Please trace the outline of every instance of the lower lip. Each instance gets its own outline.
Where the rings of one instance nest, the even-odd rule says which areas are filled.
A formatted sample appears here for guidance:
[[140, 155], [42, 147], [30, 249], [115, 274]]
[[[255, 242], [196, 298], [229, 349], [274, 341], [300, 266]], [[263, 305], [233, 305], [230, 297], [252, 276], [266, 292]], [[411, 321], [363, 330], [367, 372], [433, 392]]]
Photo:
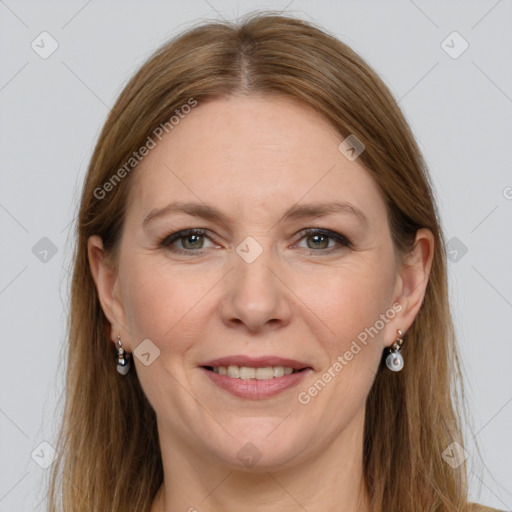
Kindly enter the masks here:
[[279, 393], [300, 383], [313, 369], [307, 369], [294, 373], [280, 377], [265, 380], [232, 378], [225, 375], [219, 374], [201, 367], [200, 369], [204, 371], [214, 384], [221, 388], [226, 390], [236, 396], [251, 399], [263, 399], [275, 396]]

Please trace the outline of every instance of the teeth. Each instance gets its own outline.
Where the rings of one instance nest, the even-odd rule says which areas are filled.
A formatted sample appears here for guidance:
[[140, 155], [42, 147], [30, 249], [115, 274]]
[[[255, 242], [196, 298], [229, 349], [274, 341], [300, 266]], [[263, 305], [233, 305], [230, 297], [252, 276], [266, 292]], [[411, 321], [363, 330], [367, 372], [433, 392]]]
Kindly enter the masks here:
[[227, 367], [227, 374], [229, 377], [236, 378], [240, 378], [240, 368], [237, 366], [231, 365]]
[[273, 376], [276, 377], [280, 377], [284, 375], [285, 373], [285, 368], [282, 366], [278, 366], [273, 368]]
[[255, 368], [242, 366], [230, 365], [227, 367], [222, 366], [213, 368], [213, 371], [221, 375], [226, 375], [232, 378], [239, 378], [245, 380], [249, 379], [264, 380], [268, 380], [277, 377], [281, 377], [284, 375], [288, 375], [297, 371], [289, 367], [279, 366]]

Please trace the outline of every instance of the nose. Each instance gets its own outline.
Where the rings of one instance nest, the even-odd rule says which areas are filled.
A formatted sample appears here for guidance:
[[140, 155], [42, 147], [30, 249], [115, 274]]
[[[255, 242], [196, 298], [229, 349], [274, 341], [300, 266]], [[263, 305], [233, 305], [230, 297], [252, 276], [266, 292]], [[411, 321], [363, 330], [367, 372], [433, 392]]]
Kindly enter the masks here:
[[254, 261], [250, 262], [235, 252], [233, 256], [233, 268], [224, 281], [225, 288], [220, 306], [220, 310], [223, 322], [228, 326], [255, 333], [281, 328], [289, 324], [292, 312], [291, 301], [293, 294], [286, 285], [286, 277], [282, 268], [276, 262], [269, 248], [265, 248], [262, 252]]

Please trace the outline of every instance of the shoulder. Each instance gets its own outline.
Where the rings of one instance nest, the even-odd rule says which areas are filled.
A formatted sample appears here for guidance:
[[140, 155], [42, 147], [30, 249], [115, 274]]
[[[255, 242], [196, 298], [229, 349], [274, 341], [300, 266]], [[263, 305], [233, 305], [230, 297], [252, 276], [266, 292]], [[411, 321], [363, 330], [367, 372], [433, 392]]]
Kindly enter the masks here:
[[504, 512], [497, 509], [492, 508], [482, 505], [474, 503], [470, 503], [468, 508], [468, 512]]

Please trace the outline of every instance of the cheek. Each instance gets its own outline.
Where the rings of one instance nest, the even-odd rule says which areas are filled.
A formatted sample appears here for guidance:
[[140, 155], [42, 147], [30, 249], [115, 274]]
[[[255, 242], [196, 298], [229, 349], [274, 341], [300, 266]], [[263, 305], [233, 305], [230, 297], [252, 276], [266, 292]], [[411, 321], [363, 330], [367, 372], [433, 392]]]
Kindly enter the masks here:
[[335, 344], [339, 344], [341, 340], [356, 338], [359, 333], [372, 326], [391, 306], [390, 302], [392, 277], [391, 269], [381, 263], [369, 261], [362, 261], [357, 263], [333, 269], [323, 276], [314, 276], [303, 284], [301, 296], [306, 297], [305, 304], [321, 318], [327, 327]]
[[[385, 327], [391, 318], [389, 300], [390, 295], [389, 278], [382, 273], [382, 266], [377, 265], [360, 268], [352, 268], [350, 272], [343, 271], [333, 274], [329, 280], [322, 280], [310, 288], [312, 298], [308, 305], [312, 310], [320, 311], [322, 320], [329, 328], [321, 341], [326, 356], [321, 370], [310, 388], [301, 390], [300, 403], [309, 402], [322, 411], [326, 422], [343, 429], [363, 406], [374, 381], [383, 353]], [[324, 294], [319, 294], [319, 284], [323, 284]]]
[[[173, 339], [173, 347], [178, 349], [180, 342], [189, 338], [192, 331], [199, 329], [197, 312], [208, 307], [208, 295], [218, 278], [217, 274], [201, 272], [201, 270], [177, 268], [161, 258], [146, 256], [141, 256], [127, 261], [126, 270], [123, 276], [123, 301], [127, 324], [135, 342], [148, 338], [164, 348], [164, 340]], [[191, 318], [195, 320], [191, 326]]]
[[355, 264], [338, 269], [327, 277], [311, 282], [308, 287], [311, 300], [308, 304], [312, 310], [321, 312], [320, 317], [329, 328], [323, 342], [323, 347], [326, 353], [326, 363], [321, 372], [320, 378], [330, 390], [325, 394], [322, 390], [320, 402], [324, 401], [327, 406], [333, 395], [340, 396], [341, 402], [345, 404], [342, 415], [347, 414], [347, 410], [356, 410], [364, 401], [370, 389], [382, 357], [385, 335], [388, 324], [396, 314], [391, 303], [393, 276], [394, 269], [391, 259], [387, 262], [385, 257], [374, 254], [361, 259]]

